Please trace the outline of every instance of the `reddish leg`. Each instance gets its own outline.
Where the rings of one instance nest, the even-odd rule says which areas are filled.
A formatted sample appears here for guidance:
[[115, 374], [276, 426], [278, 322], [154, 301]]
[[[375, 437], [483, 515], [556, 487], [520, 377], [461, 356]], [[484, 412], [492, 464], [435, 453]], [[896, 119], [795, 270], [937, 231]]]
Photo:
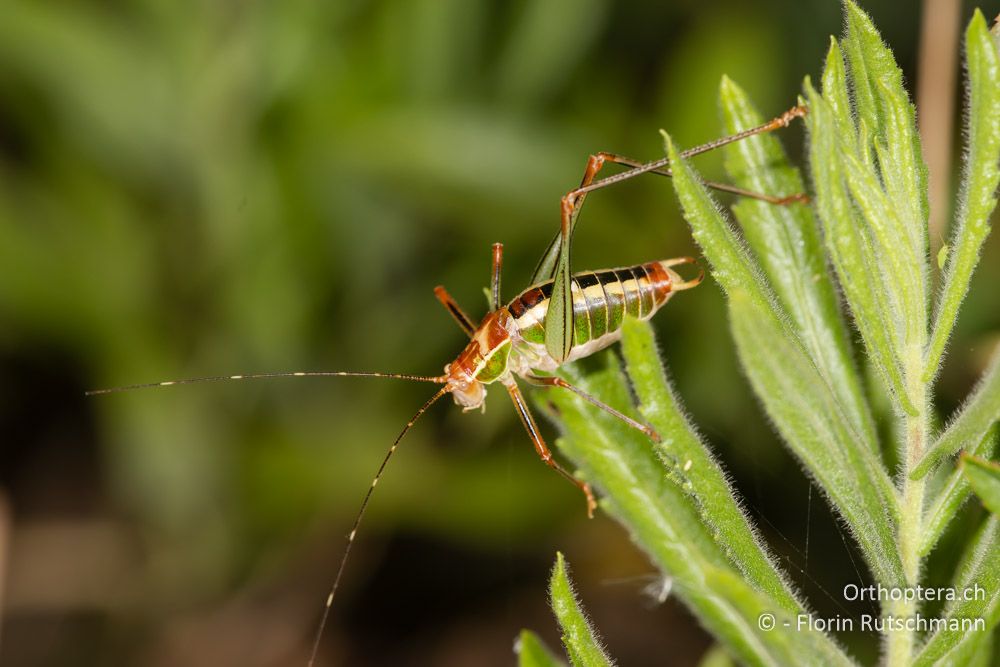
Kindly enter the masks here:
[[[762, 201], [776, 205], [788, 205], [794, 203], [809, 203], [809, 196], [803, 192], [785, 196], [778, 196], [755, 192], [729, 184], [705, 180], [704, 185], [712, 189]], [[632, 158], [611, 153], [599, 153], [605, 161], [628, 166], [630, 170], [602, 180], [593, 185], [597, 186], [589, 189], [596, 189], [624, 179], [616, 178], [620, 175], [630, 178], [641, 173], [647, 172], [672, 178], [672, 171], [667, 167], [661, 167], [653, 169], [645, 169], [648, 164]]]
[[573, 392], [588, 402], [620, 420], [628, 426], [641, 432], [655, 442], [660, 442], [661, 438], [654, 429], [631, 418], [563, 379], [555, 376], [527, 376], [526, 379], [534, 384], [547, 387], [560, 387]]
[[[670, 176], [669, 159], [665, 158], [650, 162], [644, 162], [612, 153], [602, 152], [590, 156], [580, 186], [566, 194], [561, 201], [561, 231], [550, 244], [536, 268], [532, 278], [532, 283], [551, 278], [560, 248], [568, 248], [569, 239], [587, 193], [647, 173]], [[700, 145], [682, 152], [683, 157], [691, 157], [748, 137], [786, 127], [796, 118], [802, 117], [808, 112], [805, 106], [796, 106], [770, 121], [759, 126]], [[793, 203], [807, 203], [810, 199], [803, 192], [785, 196], [775, 196], [749, 191], [725, 183], [707, 182], [704, 184], [714, 189], [779, 205], [787, 205]], [[594, 179], [606, 161], [631, 167], [626, 171], [598, 180]]]
[[561, 201], [561, 227], [560, 231], [550, 244], [535, 269], [531, 282], [535, 283], [552, 278], [560, 249], [569, 249], [569, 241], [573, 227], [587, 193], [595, 177], [610, 154], [604, 153], [598, 153], [590, 156], [580, 186], [576, 189], [566, 194]]
[[503, 243], [494, 243], [492, 247], [492, 263], [491, 286], [491, 312], [495, 311], [501, 307], [501, 277], [502, 269], [503, 247]]
[[434, 287], [434, 293], [439, 302], [446, 308], [455, 320], [470, 338], [474, 335], [476, 327], [468, 316], [464, 312], [443, 286]]
[[787, 127], [797, 118], [803, 117], [809, 112], [805, 105], [797, 105], [771, 120], [761, 125], [705, 143], [682, 152], [682, 156], [686, 158], [703, 153], [728, 144], [759, 134], [765, 133]]
[[[582, 194], [649, 172], [667, 176], [673, 175], [668, 168], [669, 158], [663, 158], [647, 163], [610, 153], [599, 153], [589, 161], [584, 180], [580, 187], [567, 194], [563, 199], [564, 205], [579, 207], [582, 203]], [[786, 127], [796, 118], [806, 116], [807, 110], [805, 106], [796, 106], [766, 123], [683, 151], [681, 155], [686, 158], [694, 156], [752, 136]], [[777, 204], [785, 204], [808, 201], [808, 197], [801, 193], [783, 197], [777, 197], [748, 191], [725, 184], [706, 182], [708, 187]], [[594, 182], [590, 169], [596, 158], [598, 171], [605, 161], [622, 164], [632, 169]]]
[[527, 406], [522, 394], [514, 381], [512, 380], [505, 385], [523, 424], [534, 444], [536, 450], [542, 461], [580, 489], [586, 497], [588, 518], [592, 518], [597, 505], [589, 485], [573, 476], [555, 461], [552, 454], [540, 433], [537, 424]]

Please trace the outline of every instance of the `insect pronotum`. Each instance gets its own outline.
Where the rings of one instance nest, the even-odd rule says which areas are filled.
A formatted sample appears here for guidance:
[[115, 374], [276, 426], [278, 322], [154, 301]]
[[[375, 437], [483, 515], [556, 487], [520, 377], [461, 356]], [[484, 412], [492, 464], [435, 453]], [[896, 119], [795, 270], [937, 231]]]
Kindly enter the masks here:
[[[442, 385], [416, 412], [396, 437], [383, 458], [362, 501], [351, 528], [314, 636], [308, 665], [312, 667], [318, 655], [320, 642], [365, 511], [389, 461], [407, 432], [430, 406], [448, 393], [465, 412], [483, 407], [488, 384], [500, 383], [507, 392], [541, 460], [584, 493], [588, 516], [592, 516], [597, 504], [590, 486], [570, 473], [554, 459], [514, 377], [540, 387], [563, 387], [657, 442], [660, 438], [650, 426], [636, 421], [557, 376], [549, 375], [563, 364], [593, 354], [619, 340], [625, 315], [648, 320], [677, 292], [693, 288], [703, 280], [703, 272], [685, 281], [673, 268], [696, 262], [690, 257], [653, 261], [633, 266], [571, 274], [570, 243], [576, 222], [587, 193], [647, 172], [671, 177], [667, 158], [647, 163], [603, 151], [590, 157], [580, 186], [561, 198], [561, 229], [543, 254], [533, 274], [530, 286], [504, 305], [501, 298], [502, 243], [493, 244], [489, 312], [477, 326], [442, 286], [435, 287], [435, 295], [467, 335], [470, 341], [440, 376], [371, 372], [337, 371], [310, 371], [244, 374], [181, 379], [89, 391], [93, 395], [203, 382], [284, 377], [381, 377], [433, 383]], [[685, 150], [683, 157], [690, 157], [754, 135], [782, 128], [806, 113], [806, 107], [796, 106], [765, 124]], [[803, 193], [775, 196], [752, 192], [723, 183], [705, 183], [712, 188], [781, 205], [808, 200]], [[608, 161], [629, 169], [598, 180], [595, 176]]]

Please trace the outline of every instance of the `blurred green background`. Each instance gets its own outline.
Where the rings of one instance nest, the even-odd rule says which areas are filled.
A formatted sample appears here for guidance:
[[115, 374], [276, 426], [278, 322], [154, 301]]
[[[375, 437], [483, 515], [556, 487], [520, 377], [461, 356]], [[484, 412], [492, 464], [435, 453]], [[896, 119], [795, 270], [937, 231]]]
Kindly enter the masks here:
[[[659, 127], [687, 147], [718, 136], [715, 91], [724, 72], [745, 87], [769, 116], [794, 105], [803, 74], [817, 75], [831, 34], [841, 32], [840, 6], [828, 0], [658, 2], [410, 0], [266, 3], [121, 1], [5, 2], [0, 9], [0, 555], [4, 561], [1, 662], [14, 665], [302, 665], [352, 518], [387, 445], [432, 388], [387, 380], [303, 379], [209, 384], [85, 399], [85, 389], [190, 376], [304, 369], [437, 373], [463, 346], [463, 336], [433, 298], [432, 287], [443, 283], [475, 318], [485, 311], [491, 241], [506, 244], [505, 295], [519, 292], [558, 224], [558, 199], [579, 181], [589, 152], [605, 149], [648, 160], [660, 156]], [[642, 594], [652, 569], [607, 516], [586, 520], [580, 495], [539, 462], [505, 398], [492, 397], [485, 416], [438, 404], [410, 434], [375, 495], [321, 649], [325, 663], [348, 665], [512, 665], [512, 642], [521, 626], [533, 627], [557, 647], [544, 584], [556, 547], [567, 553], [584, 598], [612, 653], [628, 665], [694, 665], [712, 641], [673, 599], [656, 606]], [[859, 581], [848, 546], [821, 499], [771, 433], [734, 360], [719, 288], [710, 282], [672, 302], [656, 320], [664, 353], [687, 407], [742, 492], [747, 509], [816, 608], [837, 613], [842, 584]], [[591, 195], [573, 249], [578, 271], [696, 253], [666, 180], [651, 176]], [[1000, 322], [993, 289], [1000, 279], [1000, 247], [993, 237], [963, 313], [941, 385], [942, 415], [959, 403], [981, 366]], [[920, 6], [883, 0], [864, 3], [914, 82]], [[860, 635], [841, 637], [860, 657], [874, 657], [878, 640]], [[707, 177], [724, 180], [719, 155], [697, 162]], [[801, 155], [801, 126], [782, 133], [794, 157]]]

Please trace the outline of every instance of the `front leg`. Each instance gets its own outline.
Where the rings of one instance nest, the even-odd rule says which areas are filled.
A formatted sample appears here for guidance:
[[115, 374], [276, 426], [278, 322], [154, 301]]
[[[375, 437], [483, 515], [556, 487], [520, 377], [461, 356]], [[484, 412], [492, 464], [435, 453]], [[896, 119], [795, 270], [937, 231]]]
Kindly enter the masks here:
[[576, 478], [556, 462], [539, 431], [538, 427], [515, 381], [511, 378], [509, 382], [504, 383], [524, 426], [532, 440], [536, 450], [542, 461], [580, 489], [584, 494], [586, 498], [588, 518], [592, 518], [597, 505], [589, 484]]

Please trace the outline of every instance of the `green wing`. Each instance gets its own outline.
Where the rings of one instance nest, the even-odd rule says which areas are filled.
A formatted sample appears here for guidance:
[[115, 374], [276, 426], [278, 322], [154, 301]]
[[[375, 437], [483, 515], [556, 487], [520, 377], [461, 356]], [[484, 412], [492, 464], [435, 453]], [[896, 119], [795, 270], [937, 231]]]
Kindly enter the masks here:
[[535, 269], [531, 281], [533, 285], [552, 279], [553, 285], [545, 326], [545, 342], [547, 351], [553, 359], [560, 363], [568, 357], [573, 344], [573, 311], [571, 282], [570, 243], [586, 193], [579, 196], [570, 218], [566, 234], [562, 229], [550, 243]]
[[565, 360], [569, 355], [573, 341], [573, 308], [572, 303], [569, 244], [565, 243], [556, 260], [553, 276], [553, 285], [545, 323], [545, 343], [548, 354], [559, 363]]
[[553, 277], [561, 243], [561, 232], [556, 234], [548, 246], [542, 257], [539, 261], [533, 273], [529, 284], [535, 284], [547, 281]]

